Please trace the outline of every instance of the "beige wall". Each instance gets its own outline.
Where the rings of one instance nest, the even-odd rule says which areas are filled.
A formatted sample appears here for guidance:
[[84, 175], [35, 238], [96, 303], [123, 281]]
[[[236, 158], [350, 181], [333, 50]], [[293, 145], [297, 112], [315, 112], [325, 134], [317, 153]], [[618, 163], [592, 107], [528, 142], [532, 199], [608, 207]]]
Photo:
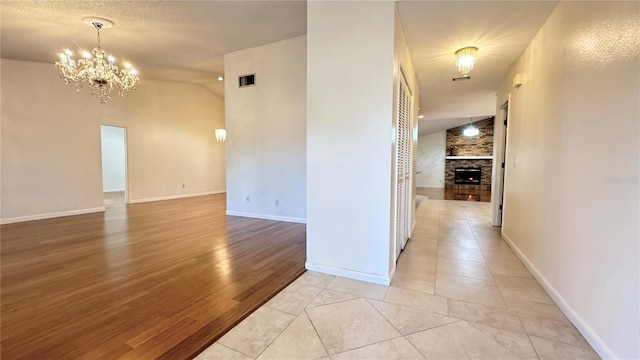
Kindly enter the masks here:
[[115, 96], [108, 104], [100, 104], [84, 89], [79, 93], [59, 79], [52, 64], [17, 61], [3, 59], [1, 63], [2, 82], [1, 137], [1, 173], [2, 220], [6, 222], [55, 214], [99, 210], [103, 205], [101, 171], [100, 124], [126, 127], [128, 140], [128, 177], [130, 201], [141, 201], [157, 198], [221, 191], [225, 190], [224, 159], [224, 145], [216, 142], [213, 132], [214, 128], [224, 126], [224, 106], [223, 99], [196, 85], [145, 80], [134, 93], [125, 98]]
[[370, 281], [389, 282], [391, 170], [393, 111], [394, 2], [332, 2], [310, 1], [307, 7], [307, 268]]
[[421, 172], [416, 177], [416, 187], [425, 187], [444, 188], [445, 174], [446, 138], [446, 131], [441, 131], [435, 133], [423, 136], [418, 139], [417, 161], [416, 172]]
[[393, 166], [394, 146], [392, 136], [394, 128], [396, 94], [398, 85], [399, 65], [403, 65], [409, 84], [417, 98], [418, 87], [408, 51], [396, 17], [394, 2], [325, 2], [312, 1], [307, 4], [307, 261], [308, 269], [379, 283], [389, 283], [395, 267], [393, 227]]
[[[639, 167], [640, 71], [639, 2], [561, 2], [503, 82], [498, 93], [498, 107], [510, 97], [503, 235], [510, 242], [554, 299], [603, 358], [640, 358], [638, 329], [639, 313], [639, 196], [638, 183]], [[525, 83], [518, 89], [512, 88], [512, 78], [517, 73], [524, 73]], [[502, 136], [502, 123], [496, 121], [496, 135]]]
[[[225, 55], [225, 92], [227, 135], [227, 214], [297, 222], [306, 222], [306, 35], [253, 48], [242, 50]], [[238, 76], [255, 73], [256, 85], [242, 88], [238, 88]]]

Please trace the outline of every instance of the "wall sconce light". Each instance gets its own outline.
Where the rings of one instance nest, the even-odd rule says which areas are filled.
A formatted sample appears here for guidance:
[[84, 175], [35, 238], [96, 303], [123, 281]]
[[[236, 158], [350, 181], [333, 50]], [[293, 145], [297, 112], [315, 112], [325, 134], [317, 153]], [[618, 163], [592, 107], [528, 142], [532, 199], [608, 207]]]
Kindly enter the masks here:
[[476, 47], [465, 47], [460, 49], [455, 52], [456, 58], [456, 65], [459, 71], [462, 75], [467, 76], [473, 68], [476, 61], [477, 54], [478, 48]]
[[220, 142], [225, 142], [226, 138], [226, 130], [221, 128], [217, 128], [219, 129], [215, 129], [215, 136], [217, 141]]

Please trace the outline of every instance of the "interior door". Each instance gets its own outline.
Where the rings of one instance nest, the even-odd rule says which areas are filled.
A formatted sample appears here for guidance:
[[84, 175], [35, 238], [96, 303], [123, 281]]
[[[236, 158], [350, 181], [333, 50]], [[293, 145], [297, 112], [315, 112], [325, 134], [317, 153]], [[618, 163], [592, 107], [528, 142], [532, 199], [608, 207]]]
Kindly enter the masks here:
[[396, 193], [395, 216], [396, 258], [400, 255], [400, 250], [404, 248], [409, 237], [410, 225], [411, 187], [411, 168], [410, 164], [411, 160], [411, 144], [412, 138], [411, 134], [412, 98], [410, 91], [403, 76], [401, 77], [398, 94], [398, 111], [396, 133]]

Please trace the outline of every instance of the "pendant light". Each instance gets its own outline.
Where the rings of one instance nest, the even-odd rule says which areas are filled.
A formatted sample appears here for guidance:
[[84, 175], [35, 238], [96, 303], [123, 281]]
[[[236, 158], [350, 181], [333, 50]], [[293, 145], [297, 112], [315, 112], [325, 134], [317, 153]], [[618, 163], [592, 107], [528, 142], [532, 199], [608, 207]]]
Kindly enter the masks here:
[[463, 135], [466, 137], [473, 137], [478, 135], [479, 134], [479, 130], [476, 126], [472, 124], [472, 118], [470, 118], [469, 124], [463, 131]]

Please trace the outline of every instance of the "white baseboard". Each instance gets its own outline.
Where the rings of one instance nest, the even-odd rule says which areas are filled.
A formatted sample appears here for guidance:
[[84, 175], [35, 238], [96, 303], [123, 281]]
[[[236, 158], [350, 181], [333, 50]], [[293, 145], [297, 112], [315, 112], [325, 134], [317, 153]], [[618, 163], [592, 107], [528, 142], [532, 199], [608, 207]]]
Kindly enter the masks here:
[[395, 273], [395, 267], [391, 276], [392, 277], [386, 277], [372, 274], [364, 273], [352, 270], [336, 268], [328, 266], [307, 262], [306, 261], [305, 266], [307, 270], [319, 272], [323, 273], [367, 282], [389, 286], [391, 282], [391, 279]]
[[165, 196], [149, 198], [137, 199], [128, 201], [132, 204], [137, 203], [153, 202], [157, 201], [170, 200], [176, 199], [193, 197], [209, 195], [225, 193], [227, 190], [222, 190], [218, 191], [215, 191], [198, 193], [184, 194]]
[[616, 359], [621, 358], [612, 351], [602, 339], [566, 301], [561, 295], [547, 280], [543, 275], [506, 234], [502, 233], [502, 237], [513, 250], [516, 255], [520, 259], [566, 316], [580, 332], [602, 359]]
[[1, 225], [22, 222], [38, 220], [54, 218], [85, 214], [91, 213], [102, 212], [106, 211], [104, 206], [100, 207], [85, 209], [73, 210], [51, 213], [33, 215], [17, 217], [1, 219], [0, 222]]
[[243, 217], [260, 219], [267, 220], [279, 221], [284, 222], [299, 223], [306, 224], [306, 219], [304, 218], [290, 217], [284, 216], [263, 214], [243, 212], [230, 210], [226, 210], [226, 215]]
[[109, 189], [103, 190], [104, 193], [113, 192], [122, 192], [126, 190], [127, 189], [124, 188], [120, 189]]

